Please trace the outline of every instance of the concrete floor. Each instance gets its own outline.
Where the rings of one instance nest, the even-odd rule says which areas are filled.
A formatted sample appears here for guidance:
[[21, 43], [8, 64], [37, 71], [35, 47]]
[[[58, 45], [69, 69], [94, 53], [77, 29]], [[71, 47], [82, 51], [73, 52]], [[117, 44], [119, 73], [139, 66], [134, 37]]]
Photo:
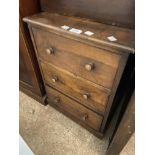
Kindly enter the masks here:
[[[57, 111], [53, 108], [49, 106], [44, 106], [39, 103], [26, 95], [20, 91], [20, 109], [19, 107], [20, 116], [19, 120], [20, 134], [24, 139], [29, 146], [31, 148], [35, 155], [105, 155], [107, 145], [104, 141], [97, 138], [92, 134], [62, 114]], [[128, 145], [128, 147], [124, 149], [121, 155], [134, 155], [133, 139]], [[132, 148], [133, 151], [131, 151], [131, 146]]]

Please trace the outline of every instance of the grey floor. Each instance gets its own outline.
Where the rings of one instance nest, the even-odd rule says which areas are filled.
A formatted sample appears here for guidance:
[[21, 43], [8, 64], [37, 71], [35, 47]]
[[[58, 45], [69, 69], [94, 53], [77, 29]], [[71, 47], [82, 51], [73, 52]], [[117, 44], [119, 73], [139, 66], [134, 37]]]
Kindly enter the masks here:
[[[62, 114], [57, 111], [53, 108], [49, 106], [44, 106], [39, 103], [26, 95], [20, 91], [20, 106], [19, 110], [20, 114], [19, 121], [20, 134], [32, 150], [35, 155], [105, 155], [107, 145], [104, 141], [97, 138], [92, 134]], [[134, 139], [131, 139], [131, 141], [124, 149], [120, 155], [134, 155], [134, 142], [133, 144]]]

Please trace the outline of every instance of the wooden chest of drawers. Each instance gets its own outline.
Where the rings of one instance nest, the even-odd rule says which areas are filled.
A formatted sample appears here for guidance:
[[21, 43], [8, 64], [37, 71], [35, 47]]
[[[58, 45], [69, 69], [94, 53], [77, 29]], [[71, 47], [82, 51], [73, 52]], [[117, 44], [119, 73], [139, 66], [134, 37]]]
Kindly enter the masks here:
[[[118, 86], [129, 55], [129, 54], [134, 52], [134, 32], [133, 30], [116, 27], [75, 18], [62, 16], [61, 15], [46, 13], [41, 13], [30, 17], [24, 18], [24, 20], [28, 23], [31, 36], [35, 49], [37, 57], [43, 77], [49, 104], [57, 108], [65, 113], [94, 133], [101, 135], [103, 130]], [[70, 31], [71, 28], [81, 29], [82, 33], [78, 34]], [[88, 36], [83, 33], [86, 31], [91, 31], [95, 34]], [[109, 35], [118, 40], [114, 42], [108, 40]], [[61, 27], [65, 25], [69, 26], [70, 30], [65, 30]]]

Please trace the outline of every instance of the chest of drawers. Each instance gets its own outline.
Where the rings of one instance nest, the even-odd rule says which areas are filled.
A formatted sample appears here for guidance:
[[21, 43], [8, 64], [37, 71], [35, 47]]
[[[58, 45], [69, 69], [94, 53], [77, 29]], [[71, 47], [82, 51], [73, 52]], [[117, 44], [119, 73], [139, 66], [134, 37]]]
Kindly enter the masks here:
[[[48, 103], [78, 122], [97, 135], [101, 135], [108, 117], [109, 111], [112, 105], [115, 94], [128, 58], [129, 54], [134, 52], [134, 32], [133, 30], [116, 27], [81, 19], [43, 12], [39, 14], [30, 17], [24, 18], [24, 21], [28, 23], [31, 36], [37, 57], [44, 81], [44, 83], [46, 90]], [[79, 29], [83, 32], [79, 34], [70, 31], [71, 28]], [[85, 31], [90, 31], [94, 33], [91, 37], [84, 34]], [[114, 42], [108, 40], [109, 35], [115, 37], [116, 41]], [[70, 26], [69, 30], [65, 30], [61, 27], [65, 25]]]

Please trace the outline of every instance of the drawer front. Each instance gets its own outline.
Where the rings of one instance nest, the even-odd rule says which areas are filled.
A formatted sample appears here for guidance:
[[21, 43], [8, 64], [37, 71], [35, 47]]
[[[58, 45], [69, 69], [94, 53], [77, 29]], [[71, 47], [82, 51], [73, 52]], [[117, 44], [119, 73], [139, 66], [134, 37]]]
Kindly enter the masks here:
[[103, 117], [100, 116], [88, 109], [81, 105], [75, 101], [62, 94], [55, 90], [47, 86], [46, 85], [46, 89], [49, 100], [54, 104], [55, 104], [62, 109], [66, 111], [75, 117], [79, 120], [83, 122], [92, 128], [99, 131], [102, 121]]
[[33, 28], [33, 32], [38, 52], [39, 57], [44, 60], [49, 62], [54, 65], [66, 70], [76, 75], [91, 81], [95, 83], [103, 86], [107, 88], [111, 89], [119, 63], [120, 57], [119, 55], [115, 54], [93, 47], [81, 43], [73, 40], [58, 36], [58, 35], [41, 30]]
[[52, 65], [47, 64], [45, 63], [41, 63], [41, 67], [43, 72], [44, 80], [45, 78], [46, 83], [55, 88], [66, 94], [72, 98], [73, 98], [76, 100], [77, 100], [86, 106], [90, 108], [103, 116], [105, 109], [108, 99], [108, 93], [104, 92], [107, 91], [102, 87], [86, 80], [79, 77], [76, 77], [72, 74]]

